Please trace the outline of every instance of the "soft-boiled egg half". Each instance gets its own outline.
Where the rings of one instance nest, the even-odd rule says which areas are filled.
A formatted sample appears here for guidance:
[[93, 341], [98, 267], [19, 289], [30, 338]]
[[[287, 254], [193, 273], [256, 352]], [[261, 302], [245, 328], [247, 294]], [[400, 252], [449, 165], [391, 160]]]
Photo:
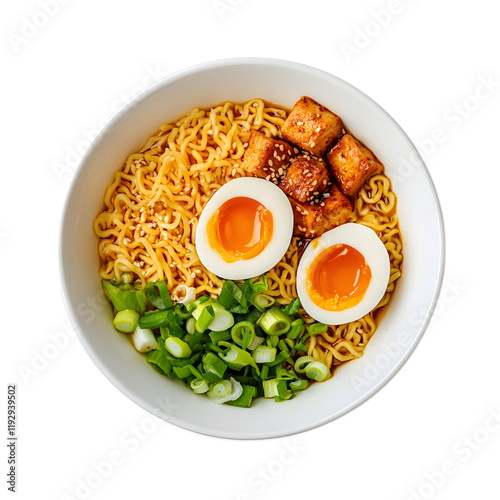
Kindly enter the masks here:
[[286, 195], [273, 183], [261, 178], [245, 177], [231, 180], [216, 191], [204, 208], [197, 225], [195, 243], [198, 255], [203, 265], [210, 271], [223, 279], [245, 279], [261, 275], [276, 265], [287, 251], [291, 240], [294, 222], [292, 208]]
[[306, 312], [317, 321], [330, 325], [340, 325], [359, 319], [374, 309], [383, 297], [388, 284], [390, 273], [390, 260], [385, 246], [373, 230], [360, 224], [348, 223], [324, 233], [309, 244], [301, 258], [297, 272], [297, 293]]

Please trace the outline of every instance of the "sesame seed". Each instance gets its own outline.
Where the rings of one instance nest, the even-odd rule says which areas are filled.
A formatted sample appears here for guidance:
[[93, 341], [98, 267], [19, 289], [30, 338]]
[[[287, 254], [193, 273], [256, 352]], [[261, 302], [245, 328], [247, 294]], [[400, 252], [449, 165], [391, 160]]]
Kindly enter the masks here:
[[278, 175], [282, 175], [284, 171], [283, 168], [280, 167], [278, 170]]
[[312, 148], [317, 144], [315, 142], [310, 142], [310, 147]]
[[298, 121], [297, 120], [296, 125], [300, 126], [304, 125], [304, 122], [300, 121]]
[[280, 143], [279, 148], [282, 152], [284, 149], [284, 148], [283, 144], [281, 144]]
[[321, 126], [318, 126], [315, 130], [316, 134], [317, 133], [321, 131]]
[[271, 159], [269, 160], [268, 161], [269, 166], [273, 166], [273, 162]]
[[286, 158], [286, 154], [282, 156], [282, 157], [283, 162]]
[[320, 117], [320, 113], [317, 113], [316, 116], [318, 119]]
[[294, 153], [297, 154], [299, 153], [299, 150], [297, 148], [293, 148]]

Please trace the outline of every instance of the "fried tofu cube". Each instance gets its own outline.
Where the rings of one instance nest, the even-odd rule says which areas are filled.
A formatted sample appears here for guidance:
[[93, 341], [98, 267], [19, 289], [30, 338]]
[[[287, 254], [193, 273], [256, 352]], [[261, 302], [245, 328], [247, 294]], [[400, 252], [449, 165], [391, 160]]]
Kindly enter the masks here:
[[301, 155], [296, 157], [288, 168], [284, 177], [279, 186], [287, 195], [302, 203], [309, 201], [323, 193], [327, 188], [330, 178], [327, 166], [323, 159], [312, 157], [308, 155]]
[[268, 137], [260, 132], [252, 131], [243, 159], [242, 168], [252, 175], [264, 178], [277, 183], [295, 154], [291, 145], [284, 141]]
[[350, 134], [346, 134], [342, 138], [326, 155], [327, 160], [330, 167], [330, 171], [335, 178], [340, 188], [345, 195], [353, 197], [370, 177], [383, 171], [383, 166], [372, 152]]
[[327, 231], [347, 222], [352, 212], [352, 205], [348, 198], [342, 194], [335, 184], [332, 184], [331, 188], [327, 196], [319, 204], [315, 205], [308, 203], [302, 203], [298, 202], [292, 198], [289, 198], [294, 214], [294, 234], [310, 239], [320, 236]]
[[281, 128], [281, 133], [283, 138], [303, 149], [317, 156], [321, 156], [335, 140], [342, 134], [343, 126], [341, 118], [309, 97], [305, 96], [296, 102], [290, 113]]
[[353, 210], [351, 202], [340, 190], [335, 184], [332, 184], [329, 192], [329, 196], [324, 198], [320, 203], [321, 212], [324, 218], [328, 221], [331, 226], [329, 229], [331, 229], [347, 222]]

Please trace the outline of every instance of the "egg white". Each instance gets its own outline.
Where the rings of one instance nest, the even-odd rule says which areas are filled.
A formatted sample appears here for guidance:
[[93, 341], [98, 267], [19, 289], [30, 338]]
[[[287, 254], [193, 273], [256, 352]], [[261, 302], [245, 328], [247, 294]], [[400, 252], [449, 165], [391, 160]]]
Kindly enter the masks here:
[[[292, 237], [294, 221], [292, 208], [287, 197], [281, 189], [271, 182], [261, 178], [247, 177], [242, 177], [230, 181], [216, 191], [203, 210], [197, 226], [195, 240], [196, 250], [203, 265], [209, 270], [221, 278], [230, 279], [246, 279], [261, 275], [276, 265], [287, 251]], [[223, 260], [217, 251], [210, 246], [208, 237], [207, 224], [216, 211], [227, 201], [236, 197], [248, 197], [256, 200], [266, 207], [271, 213], [273, 218], [273, 232], [269, 242], [262, 252], [253, 258], [229, 263]]]
[[[339, 325], [355, 321], [371, 311], [380, 301], [383, 297], [388, 284], [390, 273], [390, 259], [386, 248], [375, 232], [371, 229], [360, 224], [352, 223], [347, 223], [325, 233], [311, 242], [304, 252], [299, 263], [297, 271], [297, 293], [303, 307], [308, 314], [317, 321], [330, 325]], [[364, 257], [371, 270], [372, 277], [363, 299], [356, 306], [340, 311], [328, 311], [315, 304], [309, 296], [306, 285], [308, 272], [314, 260], [326, 249], [337, 244], [346, 244], [358, 250]]]

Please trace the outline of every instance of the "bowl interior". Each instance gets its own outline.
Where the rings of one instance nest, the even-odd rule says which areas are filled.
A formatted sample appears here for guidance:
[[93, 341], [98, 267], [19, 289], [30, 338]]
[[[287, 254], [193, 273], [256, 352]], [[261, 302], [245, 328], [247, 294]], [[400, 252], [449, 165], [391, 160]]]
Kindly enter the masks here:
[[[306, 66], [283, 61], [260, 59], [244, 59], [215, 62], [181, 72], [159, 83], [118, 113], [88, 151], [73, 182], [67, 201], [62, 225], [60, 258], [63, 292], [69, 313], [84, 347], [105, 376], [127, 396], [150, 412], [176, 425], [209, 435], [243, 439], [283, 436], [315, 427], [343, 415], [370, 397], [392, 377], [407, 359], [422, 336], [436, 302], [442, 278], [444, 259], [444, 236], [439, 203], [431, 180], [424, 164], [408, 137], [387, 113], [363, 93], [336, 77]], [[98, 274], [97, 239], [93, 231], [93, 220], [101, 209], [104, 191], [129, 154], [139, 149], [160, 124], [176, 119], [195, 107], [208, 107], [227, 100], [242, 102], [255, 96], [290, 108], [301, 95], [308, 95], [340, 115], [349, 129], [372, 149], [384, 164], [398, 198], [398, 213], [404, 241], [404, 268], [389, 309], [361, 359], [341, 367], [329, 382], [314, 385], [295, 399], [281, 404], [259, 399], [248, 410], [216, 404], [187, 390], [179, 383], [161, 376], [151, 369], [141, 355], [134, 350], [125, 335], [116, 332], [111, 325], [112, 313], [102, 295]]]

